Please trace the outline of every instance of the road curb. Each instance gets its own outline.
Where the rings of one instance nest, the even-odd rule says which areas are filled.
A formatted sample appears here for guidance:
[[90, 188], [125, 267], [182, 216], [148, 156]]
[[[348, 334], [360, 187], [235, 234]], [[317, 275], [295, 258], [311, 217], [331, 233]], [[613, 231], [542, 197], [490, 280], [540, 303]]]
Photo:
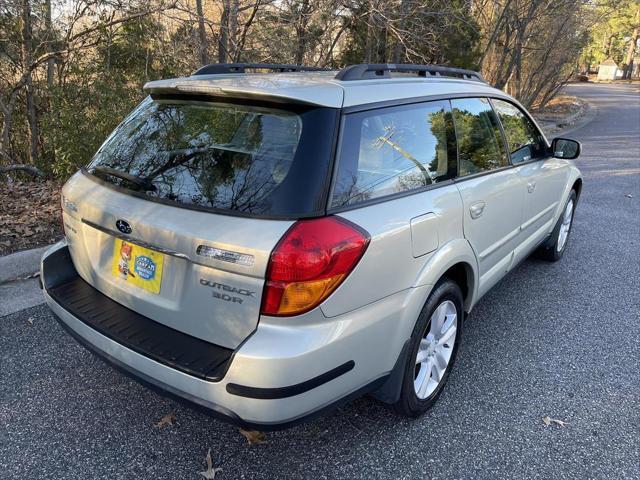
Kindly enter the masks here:
[[50, 246], [37, 248], [23, 251], [0, 257], [0, 284], [10, 281], [27, 277], [31, 275], [39, 270], [40, 260], [43, 254]]
[[582, 99], [588, 107], [586, 112], [581, 116], [577, 122], [555, 132], [555, 135], [559, 134], [565, 135], [569, 133], [579, 129], [583, 127], [587, 124], [594, 120], [597, 115], [598, 111], [597, 107], [594, 103], [587, 100]]
[[[597, 107], [590, 101], [583, 99], [578, 99], [583, 103], [584, 108], [577, 112], [567, 116], [561, 119], [557, 119], [552, 121], [546, 121], [542, 119], [537, 119], [534, 114], [534, 117], [543, 131], [546, 137], [550, 139], [560, 135], [564, 135], [585, 125], [595, 118], [597, 111]], [[558, 127], [558, 125], [565, 125], [562, 127]]]

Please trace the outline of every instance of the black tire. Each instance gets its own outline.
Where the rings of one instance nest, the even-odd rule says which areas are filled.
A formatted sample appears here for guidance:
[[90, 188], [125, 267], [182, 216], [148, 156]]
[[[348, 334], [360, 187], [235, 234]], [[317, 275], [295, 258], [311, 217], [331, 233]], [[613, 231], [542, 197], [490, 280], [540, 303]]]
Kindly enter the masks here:
[[[445, 278], [436, 285], [427, 300], [418, 318], [410, 339], [409, 349], [403, 375], [401, 392], [399, 400], [393, 406], [395, 411], [402, 415], [415, 418], [421, 415], [431, 408], [444, 388], [454, 363], [460, 343], [464, 312], [463, 307], [463, 297], [460, 287], [450, 279]], [[449, 362], [439, 383], [433, 392], [424, 399], [419, 399], [414, 387], [414, 381], [416, 377], [416, 360], [420, 343], [430, 327], [431, 317], [437, 307], [447, 300], [451, 301], [455, 306], [458, 320], [453, 349]]]
[[[544, 244], [540, 246], [536, 252], [536, 257], [552, 262], [559, 261], [562, 257], [567, 248], [573, 224], [573, 214], [574, 214], [577, 201], [577, 195], [575, 190], [571, 190], [570, 194], [563, 207], [562, 213], [555, 226], [548, 240]], [[561, 249], [558, 249], [558, 245], [560, 240], [560, 232], [563, 222], [565, 211], [569, 202], [573, 202], [571, 221], [565, 242]]]

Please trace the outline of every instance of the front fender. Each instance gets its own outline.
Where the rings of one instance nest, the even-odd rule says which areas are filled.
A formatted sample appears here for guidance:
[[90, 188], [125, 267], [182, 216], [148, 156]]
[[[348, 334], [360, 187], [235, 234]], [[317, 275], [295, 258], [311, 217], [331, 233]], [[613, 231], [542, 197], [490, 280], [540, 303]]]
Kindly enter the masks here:
[[[554, 216], [554, 220], [552, 223], [552, 229], [554, 228], [563, 211], [571, 190], [572, 188], [579, 179], [582, 183], [582, 175], [580, 171], [573, 162], [569, 161], [567, 162], [570, 164], [569, 169], [569, 174], [568, 179], [563, 191], [562, 197], [562, 201], [558, 203]], [[580, 192], [577, 192], [579, 201], [580, 196]]]

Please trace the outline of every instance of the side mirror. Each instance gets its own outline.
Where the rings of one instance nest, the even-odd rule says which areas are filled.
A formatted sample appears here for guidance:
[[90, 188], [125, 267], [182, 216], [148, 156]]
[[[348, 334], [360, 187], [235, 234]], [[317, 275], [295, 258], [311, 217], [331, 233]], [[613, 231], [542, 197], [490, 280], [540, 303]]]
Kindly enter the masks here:
[[580, 155], [581, 151], [581, 144], [577, 141], [565, 138], [553, 138], [551, 145], [551, 150], [553, 157], [564, 159], [575, 159]]

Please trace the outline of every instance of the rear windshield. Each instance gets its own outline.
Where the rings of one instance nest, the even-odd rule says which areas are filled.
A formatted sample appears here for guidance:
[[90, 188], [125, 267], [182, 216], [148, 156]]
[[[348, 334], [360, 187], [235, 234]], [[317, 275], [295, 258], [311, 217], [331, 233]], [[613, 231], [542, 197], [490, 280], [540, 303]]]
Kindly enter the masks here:
[[252, 105], [186, 100], [146, 98], [108, 138], [87, 167], [88, 172], [102, 180], [140, 195], [166, 202], [233, 213], [279, 217], [304, 216], [321, 213], [325, 199], [333, 132], [326, 124], [336, 120], [330, 109], [302, 109], [290, 110]]

